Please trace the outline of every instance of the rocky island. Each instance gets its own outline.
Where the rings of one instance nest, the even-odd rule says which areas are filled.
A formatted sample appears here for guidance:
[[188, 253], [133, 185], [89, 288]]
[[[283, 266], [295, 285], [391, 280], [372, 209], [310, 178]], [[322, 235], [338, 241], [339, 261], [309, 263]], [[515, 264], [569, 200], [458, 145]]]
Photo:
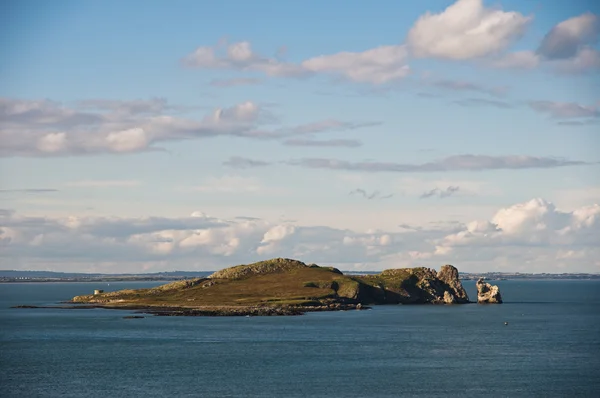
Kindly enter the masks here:
[[485, 304], [498, 304], [502, 303], [502, 298], [498, 286], [489, 284], [481, 278], [476, 282], [476, 284], [478, 295], [477, 302]]
[[252, 264], [235, 266], [218, 271], [209, 276], [174, 282], [148, 289], [126, 290], [73, 297], [71, 303], [104, 308], [123, 309], [136, 309], [142, 312], [158, 315], [295, 315], [310, 311], [326, 311], [364, 308], [370, 304], [462, 304], [470, 301], [458, 277], [458, 271], [453, 265], [443, 265], [439, 272], [425, 267], [392, 269], [373, 275], [345, 275], [334, 267], [323, 267], [313, 264], [308, 265], [297, 260], [278, 258]]

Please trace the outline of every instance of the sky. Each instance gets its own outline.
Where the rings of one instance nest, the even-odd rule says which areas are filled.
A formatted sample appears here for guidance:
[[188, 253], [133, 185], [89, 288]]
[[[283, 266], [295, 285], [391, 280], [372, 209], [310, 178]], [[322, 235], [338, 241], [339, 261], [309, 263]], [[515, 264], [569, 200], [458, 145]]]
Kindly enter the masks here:
[[551, 0], [293, 1], [74, 1], [12, 0], [0, 4], [0, 268], [110, 273], [176, 270], [212, 270], [281, 256], [352, 271], [452, 264], [464, 272], [600, 272], [600, 2]]

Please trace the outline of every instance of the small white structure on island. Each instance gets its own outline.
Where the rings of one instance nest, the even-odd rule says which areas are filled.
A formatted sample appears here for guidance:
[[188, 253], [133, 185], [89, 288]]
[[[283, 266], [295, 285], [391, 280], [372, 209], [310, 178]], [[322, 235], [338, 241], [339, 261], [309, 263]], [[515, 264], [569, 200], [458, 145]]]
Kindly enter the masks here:
[[94, 291], [94, 295], [96, 295], [100, 294], [104, 292], [104, 290], [100, 289], [95, 289]]

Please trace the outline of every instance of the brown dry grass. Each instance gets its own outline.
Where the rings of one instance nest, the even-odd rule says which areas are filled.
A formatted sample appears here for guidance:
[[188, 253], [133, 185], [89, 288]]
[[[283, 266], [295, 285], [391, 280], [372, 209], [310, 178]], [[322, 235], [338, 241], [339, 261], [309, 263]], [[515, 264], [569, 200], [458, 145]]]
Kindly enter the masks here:
[[299, 305], [317, 301], [329, 297], [335, 297], [336, 292], [332, 287], [332, 282], [337, 282], [338, 291], [347, 290], [358, 283], [350, 278], [325, 268], [317, 268], [307, 267], [286, 269], [282, 272], [276, 272], [265, 274], [251, 275], [242, 279], [206, 279], [188, 288], [183, 283], [180, 289], [145, 289], [137, 291], [117, 292], [109, 293], [96, 296], [86, 296], [82, 302], [97, 300], [111, 299], [110, 303], [143, 305], [152, 306], [183, 306], [188, 307], [211, 306], [242, 306], [295, 304]]

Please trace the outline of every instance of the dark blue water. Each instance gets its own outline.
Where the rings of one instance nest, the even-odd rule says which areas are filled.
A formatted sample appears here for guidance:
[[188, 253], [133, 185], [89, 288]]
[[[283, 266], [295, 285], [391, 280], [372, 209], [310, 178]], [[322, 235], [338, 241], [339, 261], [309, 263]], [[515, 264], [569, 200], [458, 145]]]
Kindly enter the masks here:
[[[0, 284], [0, 397], [380, 397], [472, 397], [486, 395], [496, 397], [593, 397], [600, 392], [600, 281], [500, 281], [499, 285], [506, 301], [503, 305], [409, 306], [379, 306], [367, 311], [316, 313], [295, 317], [212, 318], [208, 317], [149, 317], [142, 319], [122, 319], [132, 312], [98, 309], [84, 310], [8, 309], [15, 304], [52, 304], [99, 288], [114, 290], [131, 287], [150, 287], [159, 283], [82, 283]], [[475, 298], [474, 285], [470, 280], [465, 285], [471, 297]]]

